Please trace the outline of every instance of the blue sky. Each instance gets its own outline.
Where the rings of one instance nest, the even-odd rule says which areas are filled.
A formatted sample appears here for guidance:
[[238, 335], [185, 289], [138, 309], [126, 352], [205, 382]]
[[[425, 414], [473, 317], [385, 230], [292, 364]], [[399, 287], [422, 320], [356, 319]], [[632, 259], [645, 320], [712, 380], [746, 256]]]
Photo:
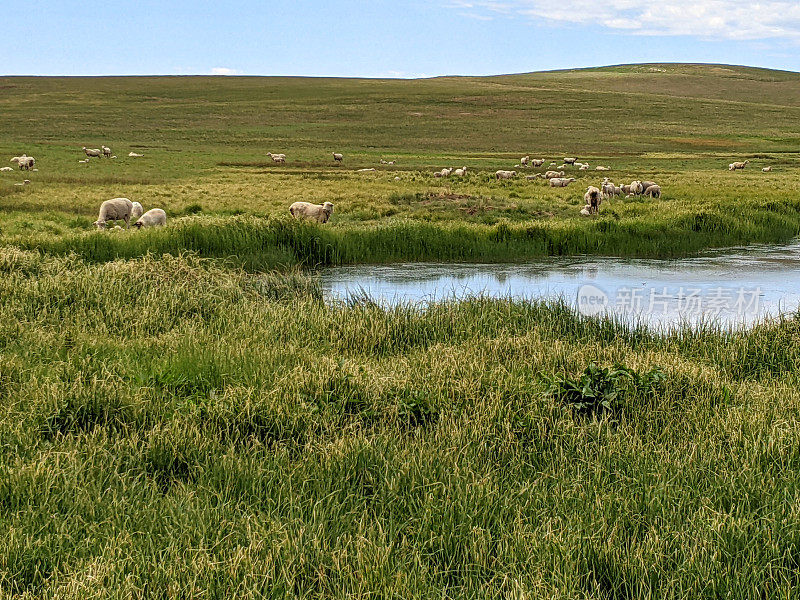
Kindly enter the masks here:
[[73, 1], [13, 3], [4, 13], [5, 26], [0, 41], [0, 73], [46, 75], [173, 74], [315, 75], [320, 76], [408, 77], [450, 74], [493, 74], [635, 62], [715, 62], [752, 65], [800, 71], [800, 1], [770, 0], [750, 3], [727, 0], [664, 0], [657, 2], [638, 0], [531, 0], [327, 1], [319, 0], [267, 1], [219, 0], [215, 2], [178, 0], [89, 2]]

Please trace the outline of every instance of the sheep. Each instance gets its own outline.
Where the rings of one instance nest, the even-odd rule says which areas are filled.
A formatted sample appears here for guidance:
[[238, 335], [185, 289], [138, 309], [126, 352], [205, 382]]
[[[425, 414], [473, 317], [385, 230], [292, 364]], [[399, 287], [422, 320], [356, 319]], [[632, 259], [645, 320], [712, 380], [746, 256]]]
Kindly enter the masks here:
[[584, 196], [585, 204], [590, 207], [590, 211], [594, 214], [598, 214], [600, 205], [602, 200], [602, 195], [600, 189], [594, 186], [589, 186]]
[[546, 179], [550, 179], [559, 177], [563, 177], [565, 173], [564, 171], [555, 171], [549, 170], [544, 174], [544, 178]]
[[524, 166], [526, 167], [529, 165], [530, 157], [526, 155], [520, 159], [520, 163]]
[[558, 167], [559, 170], [564, 170], [570, 165], [567, 165], [566, 163], [559, 166]]
[[574, 165], [577, 159], [575, 158], [564, 158], [564, 160], [563, 162], [568, 165]]
[[556, 167], [557, 163], [556, 162], [552, 162], [548, 165], [551, 167]]
[[610, 181], [607, 179], [602, 182], [601, 189], [604, 197], [609, 198], [615, 196], [616, 186]]
[[26, 179], [21, 183], [16, 183], [13, 185], [20, 186], [25, 186], [30, 184], [31, 182], [30, 180]]
[[9, 161], [18, 165], [20, 170], [29, 170], [33, 167], [35, 163], [35, 159], [24, 154], [18, 157], [14, 157]]
[[729, 164], [729, 170], [732, 171], [739, 170], [739, 169], [743, 170], [749, 162], [749, 160], [747, 160], [743, 162], [734, 162]]
[[644, 192], [644, 187], [641, 181], [635, 180], [630, 184], [630, 194], [635, 195], [640, 195]]
[[587, 170], [589, 169], [589, 165], [588, 164], [584, 164], [578, 169], [581, 170]]
[[610, 167], [604, 166], [598, 166], [594, 169], [597, 171], [607, 171], [611, 170]]
[[507, 179], [511, 179], [517, 176], [517, 171], [498, 170], [495, 174], [496, 180]]
[[289, 207], [289, 211], [292, 216], [297, 219], [304, 218], [311, 219], [323, 224], [328, 221], [334, 209], [334, 205], [330, 202], [326, 202], [322, 205], [318, 205], [307, 202], [295, 202]]
[[594, 213], [592, 213], [592, 209], [590, 205], [586, 205], [581, 209], [580, 214], [583, 216], [590, 216]]
[[448, 177], [452, 174], [453, 168], [443, 168], [440, 172], [442, 177]]
[[88, 158], [83, 160], [78, 160], [79, 163], [86, 164], [90, 161], [89, 160]]
[[341, 163], [343, 160], [343, 154], [339, 153], [333, 153], [333, 157], [335, 162], [337, 162]]
[[772, 170], [772, 166], [767, 166], [762, 168], [762, 172], [771, 172]]
[[10, 172], [14, 170], [12, 167], [5, 166], [5, 167], [0, 168], [0, 172]]
[[281, 164], [285, 164], [286, 160], [286, 158], [285, 154], [274, 154], [270, 152], [269, 151], [266, 155], [272, 158], [273, 162]]
[[526, 176], [526, 180], [532, 181], [538, 179], [543, 178], [543, 174], [541, 173], [534, 173], [536, 174], [528, 175]]
[[574, 178], [551, 178], [549, 181], [550, 187], [566, 187], [572, 182], [577, 180]]
[[141, 217], [144, 212], [143, 207], [139, 202], [134, 201], [132, 204], [131, 218], [137, 219]]
[[459, 169], [455, 169], [453, 172], [453, 175], [459, 177], [463, 177], [466, 175], [467, 171], [467, 167], [465, 166]]
[[164, 210], [157, 208], [155, 208], [148, 211], [141, 216], [134, 225], [137, 229], [152, 227], [162, 227], [166, 225], [166, 214]]
[[128, 156], [131, 157], [144, 157], [142, 156], [144, 155], [133, 152], [130, 152]]
[[651, 185], [646, 188], [643, 195], [653, 198], [661, 198], [661, 187], [657, 185]]
[[355, 172], [373, 172], [377, 170], [374, 168], [361, 168], [363, 169], [359, 169]]
[[105, 229], [107, 221], [114, 220], [125, 220], [126, 228], [129, 226], [133, 205], [129, 199], [125, 198], [115, 198], [113, 199], [104, 201], [101, 205], [98, 220], [93, 223], [99, 229]]
[[391, 165], [395, 165], [395, 161], [390, 161], [386, 164]]
[[386, 160], [382, 159], [380, 159], [380, 164], [384, 165], [387, 164], [388, 164]]
[[532, 159], [531, 164], [534, 167], [542, 167], [544, 163], [544, 159]]
[[102, 152], [104, 157], [108, 158], [112, 156], [112, 152], [110, 148], [104, 145], [101, 146]]
[[90, 149], [84, 146], [82, 149], [87, 157], [98, 157], [98, 158], [102, 156], [102, 150], [98, 149]]

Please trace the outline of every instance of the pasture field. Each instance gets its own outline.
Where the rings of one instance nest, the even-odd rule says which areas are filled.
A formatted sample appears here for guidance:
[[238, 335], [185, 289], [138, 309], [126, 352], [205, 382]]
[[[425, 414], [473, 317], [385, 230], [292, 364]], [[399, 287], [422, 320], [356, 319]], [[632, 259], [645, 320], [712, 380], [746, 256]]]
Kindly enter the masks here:
[[[786, 241], [800, 233], [800, 74], [735, 67], [692, 65], [634, 65], [510, 76], [402, 81], [277, 78], [0, 78], [0, 156], [33, 155], [40, 171], [0, 175], [0, 598], [793, 598], [800, 582], [800, 326], [794, 317], [735, 333], [706, 328], [661, 335], [577, 316], [563, 305], [482, 299], [385, 309], [364, 298], [327, 306], [309, 266], [405, 260], [519, 261], [553, 253], [672, 257], [726, 245]], [[572, 170], [576, 183], [556, 190], [539, 181], [495, 182], [490, 175], [527, 155], [555, 160], [568, 156], [609, 167], [616, 183], [652, 178], [665, 189], [662, 201], [613, 198], [592, 220], [578, 216], [586, 186], [599, 184], [603, 173]], [[118, 195], [168, 211], [169, 227], [154, 231], [91, 231], [101, 201]], [[285, 211], [296, 200], [335, 202], [334, 218], [324, 226], [294, 222]], [[118, 158], [81, 164], [81, 147], [111, 146]], [[468, 166], [465, 180], [432, 178], [443, 166]], [[287, 153], [287, 165], [272, 164], [267, 151]], [[750, 159], [744, 172], [728, 172], [728, 162]], [[333, 151], [345, 153], [344, 165], [333, 165]]]

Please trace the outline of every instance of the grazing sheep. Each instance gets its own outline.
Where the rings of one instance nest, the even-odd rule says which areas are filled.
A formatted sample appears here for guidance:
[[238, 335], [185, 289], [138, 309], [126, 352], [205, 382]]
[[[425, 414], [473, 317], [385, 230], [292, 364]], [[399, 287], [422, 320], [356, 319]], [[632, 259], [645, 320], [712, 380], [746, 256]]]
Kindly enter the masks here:
[[330, 202], [326, 202], [322, 205], [318, 205], [307, 202], [294, 202], [289, 208], [290, 214], [297, 219], [304, 218], [315, 220], [319, 223], [326, 223], [329, 219], [333, 211], [334, 205]]
[[762, 172], [771, 172], [772, 170], [772, 166], [767, 166], [762, 168]]
[[590, 168], [588, 164], [584, 164], [580, 166], [579, 170], [588, 170]]
[[597, 166], [595, 169], [595, 170], [600, 171], [607, 171], [611, 170], [610, 167], [604, 166]]
[[98, 220], [93, 224], [99, 229], [105, 229], [107, 221], [124, 220], [127, 228], [129, 224], [133, 207], [133, 203], [128, 198], [115, 198], [110, 200], [104, 201], [101, 205]]
[[20, 170], [29, 170], [33, 167], [35, 163], [35, 159], [24, 154], [22, 156], [14, 157], [9, 161], [17, 164]]
[[524, 166], [526, 167], [529, 165], [530, 157], [526, 155], [520, 159], [520, 163]]
[[577, 180], [574, 178], [551, 178], [549, 181], [550, 187], [566, 187], [572, 182]]
[[343, 154], [339, 153], [333, 153], [333, 157], [335, 162], [337, 162], [341, 163], [343, 160]]
[[467, 167], [465, 166], [459, 169], [455, 169], [453, 172], [453, 175], [459, 177], [463, 177], [466, 175], [467, 171]]
[[496, 180], [507, 179], [511, 179], [517, 176], [517, 171], [498, 170], [495, 174]]
[[565, 173], [564, 171], [555, 171], [549, 170], [544, 174], [544, 178], [546, 179], [550, 179], [559, 177], [563, 177]]
[[601, 192], [599, 188], [592, 186], [588, 186], [586, 194], [585, 192], [584, 198], [586, 205], [590, 207], [590, 211], [594, 214], [599, 214], [599, 207], [602, 200], [602, 196]]
[[527, 174], [526, 179], [530, 181], [543, 178], [543, 174], [541, 173], [534, 173], [536, 174], [528, 175]]
[[102, 156], [102, 150], [98, 149], [90, 149], [84, 146], [82, 149], [87, 157], [98, 157], [98, 158]]
[[531, 164], [534, 167], [542, 167], [545, 161], [544, 159], [532, 159]]
[[651, 185], [646, 188], [643, 195], [653, 198], [661, 198], [661, 187], [657, 185]]
[[649, 187], [658, 185], [656, 184], [658, 183], [651, 181], [643, 181], [639, 182], [642, 184], [642, 189], [645, 190]]
[[111, 156], [112, 152], [110, 148], [104, 145], [101, 146], [103, 156], [107, 158]]
[[1, 168], [0, 167], [0, 172], [10, 172], [14, 170], [12, 167], [8, 167], [6, 166]]
[[732, 171], [739, 170], [743, 170], [749, 162], [749, 160], [747, 160], [743, 162], [734, 162], [729, 164], [729, 170]]
[[128, 156], [131, 157], [144, 157], [142, 156], [144, 155], [133, 152], [130, 152]]
[[577, 159], [575, 158], [564, 158], [564, 160], [563, 162], [568, 165], [573, 165], [575, 164]]
[[143, 206], [138, 202], [134, 201], [132, 204], [131, 218], [137, 219], [141, 217], [144, 213]]
[[162, 227], [166, 225], [166, 214], [164, 210], [157, 208], [155, 208], [148, 211], [141, 216], [134, 225], [137, 229], [152, 227]]

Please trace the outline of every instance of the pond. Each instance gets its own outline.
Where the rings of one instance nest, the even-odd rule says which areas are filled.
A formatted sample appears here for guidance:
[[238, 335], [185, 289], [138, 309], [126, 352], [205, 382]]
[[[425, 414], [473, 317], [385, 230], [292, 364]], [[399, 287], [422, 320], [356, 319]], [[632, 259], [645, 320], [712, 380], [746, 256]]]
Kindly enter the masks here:
[[477, 296], [523, 299], [563, 300], [585, 315], [610, 315], [627, 322], [669, 329], [687, 324], [712, 323], [728, 328], [748, 325], [784, 314], [793, 314], [800, 305], [800, 240], [786, 245], [760, 245], [706, 252], [700, 256], [682, 259], [632, 259], [592, 256], [546, 257], [522, 264], [464, 264], [412, 263], [346, 266], [325, 269], [319, 275], [326, 299], [340, 301], [367, 296], [380, 304], [415, 304]]

